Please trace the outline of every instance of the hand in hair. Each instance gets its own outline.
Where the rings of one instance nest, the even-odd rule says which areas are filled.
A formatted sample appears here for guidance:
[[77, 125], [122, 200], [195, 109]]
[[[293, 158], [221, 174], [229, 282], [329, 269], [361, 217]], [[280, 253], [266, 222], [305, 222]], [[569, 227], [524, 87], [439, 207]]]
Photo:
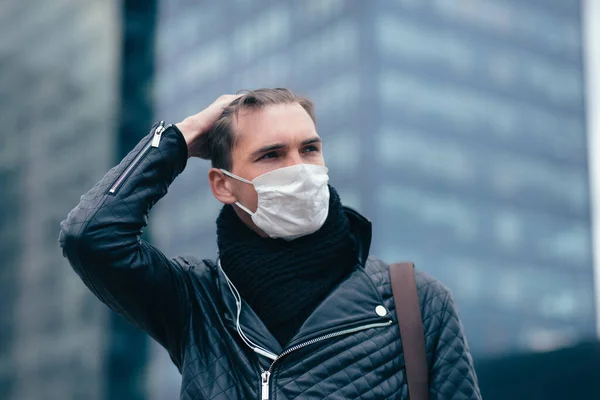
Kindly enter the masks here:
[[207, 153], [206, 144], [206, 133], [209, 132], [213, 125], [221, 115], [224, 108], [228, 106], [231, 102], [243, 94], [233, 95], [226, 94], [219, 97], [214, 102], [201, 112], [186, 118], [181, 122], [176, 124], [177, 128], [181, 131], [188, 147], [188, 157], [195, 157], [208, 158], [211, 156]]

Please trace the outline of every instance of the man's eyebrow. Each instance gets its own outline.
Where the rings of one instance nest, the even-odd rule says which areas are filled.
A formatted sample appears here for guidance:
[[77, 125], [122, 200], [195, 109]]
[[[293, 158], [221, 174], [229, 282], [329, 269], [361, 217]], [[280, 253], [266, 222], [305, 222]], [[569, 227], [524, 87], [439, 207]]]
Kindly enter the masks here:
[[258, 149], [251, 154], [252, 159], [253, 158], [267, 152], [278, 150], [285, 148], [287, 148], [287, 145], [283, 144], [272, 144]]
[[[286, 144], [273, 144], [262, 147], [251, 153], [251, 158], [257, 157], [263, 154], [268, 152], [273, 151], [284, 149], [288, 147]], [[304, 146], [317, 143], [321, 143], [322, 139], [319, 137], [314, 137], [305, 140], [301, 142], [301, 145]]]
[[301, 144], [303, 146], [310, 145], [308, 144], [322, 143], [322, 139], [319, 137], [315, 137], [308, 139], [304, 140]]

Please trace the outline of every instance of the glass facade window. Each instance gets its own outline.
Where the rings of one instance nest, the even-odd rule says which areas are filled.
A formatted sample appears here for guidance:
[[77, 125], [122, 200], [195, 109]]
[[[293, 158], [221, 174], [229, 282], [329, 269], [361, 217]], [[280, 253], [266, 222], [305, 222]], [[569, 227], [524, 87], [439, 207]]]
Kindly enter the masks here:
[[328, 168], [339, 172], [343, 172], [346, 177], [352, 177], [357, 171], [358, 166], [356, 161], [361, 155], [360, 136], [355, 128], [349, 126], [333, 132], [320, 132], [320, 136], [323, 137], [324, 144], [323, 149], [323, 153], [327, 163]]
[[556, 54], [560, 53], [574, 61], [581, 50], [581, 33], [576, 6], [568, 8], [571, 14], [554, 10], [549, 10], [545, 7], [533, 6], [523, 2], [510, 2], [493, 0], [479, 0], [475, 1], [467, 0], [456, 1], [444, 0], [422, 2], [422, 7], [430, 7], [432, 12], [448, 21], [460, 24], [471, 24], [485, 32], [499, 34], [515, 41], [522, 40], [532, 43], [538, 49]]
[[171, 84], [176, 87], [185, 87], [189, 85], [193, 88], [196, 85], [202, 85], [203, 83], [211, 80], [222, 73], [223, 69], [227, 66], [230, 59], [229, 50], [226, 40], [217, 39], [203, 44], [198, 51], [194, 51], [191, 56], [182, 59], [177, 70], [175, 72], [175, 79]]
[[[471, 34], [467, 32], [458, 32], [450, 27], [443, 25], [431, 27], [422, 25], [407, 16], [382, 14], [376, 27], [382, 51], [393, 57], [401, 63], [418, 66], [423, 66], [438, 74], [449, 71], [460, 77], [470, 78], [476, 73], [480, 78], [475, 82], [479, 85], [491, 85], [495, 89], [517, 97], [531, 99], [531, 94], [539, 94], [537, 101], [546, 102], [556, 106], [566, 106], [572, 109], [582, 104], [582, 83], [576, 67], [567, 62], [533, 54], [529, 51], [505, 44], [498, 46], [491, 46], [485, 41], [470, 39]], [[468, 82], [472, 85], [473, 81], [469, 79]]]
[[303, 10], [302, 18], [306, 21], [314, 22], [317, 21], [328, 20], [341, 14], [347, 3], [343, 0], [307, 0], [302, 3], [302, 12]]
[[[388, 169], [396, 171], [400, 174], [424, 174], [446, 180], [458, 185], [464, 185], [476, 179], [477, 170], [474, 155], [463, 146], [454, 138], [441, 134], [433, 136], [401, 126], [389, 127], [382, 128], [377, 136], [377, 150], [381, 157], [381, 161]], [[432, 148], [432, 141], [436, 142]]]
[[353, 107], [360, 95], [360, 82], [358, 76], [352, 73], [347, 73], [331, 78], [317, 89], [311, 91], [311, 95], [317, 100], [315, 111], [318, 116], [325, 116], [332, 119], [346, 116], [346, 110]]
[[294, 58], [296, 68], [303, 71], [310, 72], [315, 71], [321, 68], [326, 68], [328, 64], [334, 63], [341, 63], [345, 65], [353, 61], [358, 53], [358, 28], [352, 20], [346, 19], [342, 19], [333, 23], [323, 30], [313, 33], [306, 39], [298, 41], [295, 47]]
[[247, 89], [251, 88], [254, 89], [260, 87], [278, 87], [285, 86], [284, 83], [288, 81], [291, 74], [291, 69], [290, 60], [284, 55], [286, 54], [282, 52], [271, 55], [262, 57], [249, 64], [248, 66], [240, 68], [233, 72], [233, 80], [235, 87]]
[[[445, 248], [452, 248], [454, 243], [467, 251], [488, 251], [493, 254], [502, 254], [512, 257], [521, 257], [559, 264], [565, 268], [580, 270], [588, 269], [591, 261], [591, 252], [589, 240], [590, 230], [586, 221], [566, 216], [559, 216], [552, 212], [544, 209], [542, 204], [535, 208], [518, 207], [510, 203], [504, 204], [493, 198], [479, 198], [467, 191], [464, 196], [448, 193], [447, 189], [429, 185], [425, 182], [418, 186], [415, 182], [409, 183], [403, 180], [407, 183], [382, 185], [378, 193], [379, 207], [383, 215], [390, 215], [390, 222], [396, 220], [400, 222], [404, 218], [419, 227], [408, 240], [418, 246], [421, 240], [425, 243], [436, 240], [444, 240], [439, 246]], [[507, 242], [505, 230], [496, 228], [492, 221], [503, 218], [508, 214], [512, 214], [511, 231], [519, 234], [518, 240], [512, 240], [509, 248], [498, 246]]]
[[242, 62], [248, 62], [260, 57], [267, 51], [271, 51], [287, 43], [290, 35], [290, 13], [289, 9], [283, 6], [274, 6], [263, 11], [255, 18], [234, 29], [233, 36], [233, 49], [236, 59], [241, 59]]
[[389, 109], [399, 110], [406, 121], [422, 122], [427, 120], [432, 124], [442, 120], [447, 131], [457, 134], [478, 134], [482, 141], [508, 145], [514, 148], [514, 144], [519, 143], [520, 151], [528, 151], [541, 152], [556, 159], [562, 159], [579, 162], [585, 157], [585, 134], [582, 119], [569, 114], [559, 115], [552, 111], [532, 104], [515, 101], [508, 101], [493, 93], [478, 91], [454, 83], [426, 81], [424, 77], [398, 72], [390, 69], [382, 74], [379, 88], [384, 105]]

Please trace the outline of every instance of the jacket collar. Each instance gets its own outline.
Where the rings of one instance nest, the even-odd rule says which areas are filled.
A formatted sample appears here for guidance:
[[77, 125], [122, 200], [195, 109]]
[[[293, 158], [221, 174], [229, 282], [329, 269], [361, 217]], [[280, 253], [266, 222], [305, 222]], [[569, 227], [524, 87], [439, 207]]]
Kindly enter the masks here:
[[370, 221], [358, 212], [351, 208], [344, 206], [344, 210], [349, 219], [351, 228], [351, 232], [355, 245], [358, 261], [360, 265], [364, 267], [370, 251], [372, 236], [372, 225]]
[[[352, 233], [356, 248], [358, 261], [357, 265], [347, 278], [335, 287], [307, 319], [286, 347], [292, 346], [328, 334], [377, 322], [384, 322], [390, 319], [389, 314], [381, 316], [377, 314], [376, 308], [383, 305], [382, 298], [371, 280], [363, 270], [368, 257], [372, 234], [371, 223], [364, 217], [352, 209], [345, 207], [346, 212], [350, 220]], [[221, 267], [217, 267], [220, 290], [223, 297], [225, 308], [224, 318], [229, 327], [235, 330], [239, 327], [245, 337], [243, 340], [251, 347], [259, 347], [277, 356], [284, 350], [257, 315], [243, 299], [237, 300], [238, 295], [235, 288], [229, 281]]]

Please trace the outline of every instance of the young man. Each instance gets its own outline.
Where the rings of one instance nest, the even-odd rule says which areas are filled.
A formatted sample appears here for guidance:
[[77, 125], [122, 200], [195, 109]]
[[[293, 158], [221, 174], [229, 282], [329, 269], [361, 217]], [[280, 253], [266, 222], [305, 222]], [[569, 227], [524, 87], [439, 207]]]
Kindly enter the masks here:
[[[101, 301], [139, 326], [165, 347], [182, 375], [181, 399], [406, 399], [408, 391], [404, 359], [387, 264], [369, 255], [371, 225], [363, 216], [343, 206], [334, 188], [329, 185], [312, 103], [285, 89], [262, 89], [242, 95], [223, 95], [205, 110], [174, 125], [157, 124], [130, 154], [94, 186], [61, 224], [60, 242], [66, 257], [87, 286]], [[217, 219], [218, 260], [212, 261], [168, 257], [139, 237], [151, 207], [165, 195], [170, 184], [185, 167], [187, 158], [196, 156], [213, 160], [208, 176], [213, 195], [225, 205]], [[416, 277], [424, 325], [431, 399], [480, 399], [476, 376], [451, 293], [435, 279], [417, 271]]]

